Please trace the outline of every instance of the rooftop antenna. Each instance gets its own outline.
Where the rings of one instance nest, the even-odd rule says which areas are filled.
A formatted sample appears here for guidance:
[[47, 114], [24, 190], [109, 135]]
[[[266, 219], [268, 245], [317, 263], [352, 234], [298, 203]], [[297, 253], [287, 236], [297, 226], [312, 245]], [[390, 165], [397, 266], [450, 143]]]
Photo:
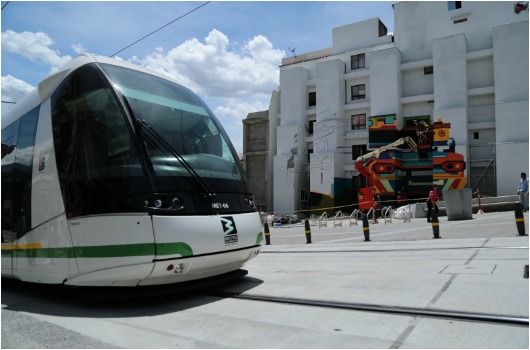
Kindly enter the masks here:
[[295, 53], [296, 48], [291, 49], [289, 46], [289, 51], [293, 54], [296, 59], [297, 57]]

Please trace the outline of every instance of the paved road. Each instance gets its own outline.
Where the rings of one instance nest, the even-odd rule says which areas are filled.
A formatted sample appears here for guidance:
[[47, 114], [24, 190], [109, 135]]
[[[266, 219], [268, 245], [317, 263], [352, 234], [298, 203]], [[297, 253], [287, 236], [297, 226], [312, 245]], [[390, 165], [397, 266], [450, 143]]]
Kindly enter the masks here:
[[371, 225], [371, 242], [364, 242], [361, 227], [312, 228], [313, 244], [305, 244], [304, 227], [271, 229], [272, 245], [264, 247], [262, 253], [247, 264], [248, 275], [241, 279], [196, 292], [140, 297], [126, 293], [119, 299], [72, 297], [55, 288], [2, 281], [2, 348], [525, 348], [529, 348], [528, 309], [529, 285], [523, 273], [528, 262], [528, 236], [518, 237], [513, 213], [488, 213], [473, 220], [449, 222], [442, 218], [440, 228], [442, 239], [432, 239], [432, 228], [423, 220], [413, 219], [411, 223], [396, 222]]

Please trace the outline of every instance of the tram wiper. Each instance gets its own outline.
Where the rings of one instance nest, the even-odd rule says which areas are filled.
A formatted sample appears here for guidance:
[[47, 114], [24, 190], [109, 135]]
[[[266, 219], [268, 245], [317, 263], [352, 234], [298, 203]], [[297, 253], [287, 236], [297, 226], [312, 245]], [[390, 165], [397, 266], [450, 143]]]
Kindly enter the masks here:
[[204, 192], [200, 195], [205, 199], [212, 200], [216, 195], [204, 181], [197, 173], [194, 169], [173, 147], [156, 131], [144, 120], [141, 121], [137, 118], [135, 118], [135, 122], [137, 127], [141, 128], [147, 132], [147, 134], [165, 148], [174, 158], [178, 160], [195, 181], [195, 184]]

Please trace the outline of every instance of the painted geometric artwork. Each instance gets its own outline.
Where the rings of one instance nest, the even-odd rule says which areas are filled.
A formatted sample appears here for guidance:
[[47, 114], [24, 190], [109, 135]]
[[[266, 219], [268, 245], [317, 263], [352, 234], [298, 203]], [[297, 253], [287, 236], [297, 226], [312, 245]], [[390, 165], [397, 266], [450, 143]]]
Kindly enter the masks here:
[[[359, 191], [359, 203], [371, 201], [374, 194], [381, 201], [391, 201], [395, 199], [398, 191], [403, 191], [408, 199], [418, 199], [425, 198], [433, 184], [437, 185], [438, 191], [464, 188], [467, 182], [465, 171], [466, 165], [463, 155], [455, 152], [455, 142], [450, 136], [451, 123], [444, 123], [440, 118], [432, 124], [429, 116], [404, 117], [404, 128], [398, 131], [395, 122], [396, 116], [379, 116], [370, 118], [369, 127], [369, 152], [376, 151], [374, 156], [356, 162], [356, 168], [366, 179], [367, 186]], [[408, 142], [400, 142], [408, 137]], [[410, 139], [415, 144], [411, 146]]]

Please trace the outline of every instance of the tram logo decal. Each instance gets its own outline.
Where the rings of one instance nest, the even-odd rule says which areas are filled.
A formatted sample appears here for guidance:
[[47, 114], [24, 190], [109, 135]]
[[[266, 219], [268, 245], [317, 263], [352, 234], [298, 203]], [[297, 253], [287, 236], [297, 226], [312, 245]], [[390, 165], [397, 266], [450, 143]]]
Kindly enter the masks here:
[[233, 217], [229, 216], [225, 217], [220, 217], [223, 229], [224, 235], [224, 240], [226, 245], [230, 244], [234, 244], [238, 242], [237, 228], [236, 227]]
[[47, 154], [44, 152], [42, 150], [39, 154], [39, 156], [38, 169], [39, 173], [41, 173], [45, 170]]

